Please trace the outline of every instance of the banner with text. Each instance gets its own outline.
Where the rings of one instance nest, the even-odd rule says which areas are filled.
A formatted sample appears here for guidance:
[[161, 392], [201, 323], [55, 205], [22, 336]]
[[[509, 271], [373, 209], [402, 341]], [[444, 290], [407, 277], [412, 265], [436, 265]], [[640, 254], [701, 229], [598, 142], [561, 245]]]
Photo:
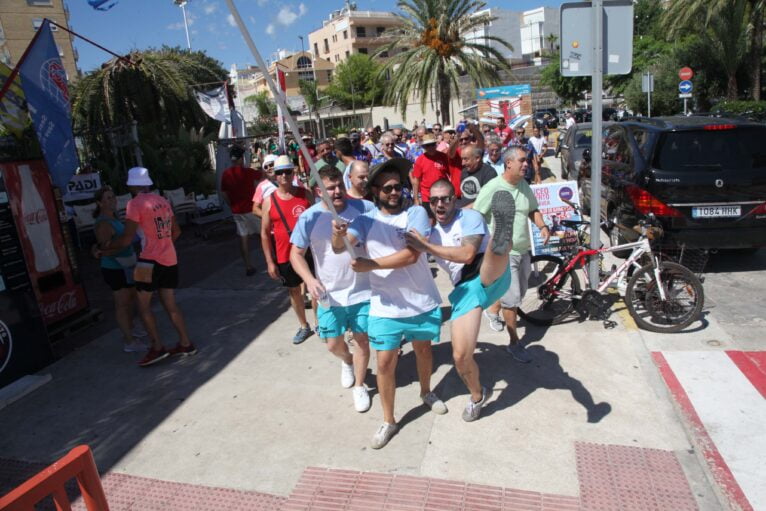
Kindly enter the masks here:
[[561, 220], [582, 220], [581, 216], [570, 206], [563, 201], [565, 200], [580, 206], [579, 192], [575, 181], [565, 181], [532, 185], [531, 187], [537, 199], [539, 208], [545, 223], [549, 227], [551, 236], [547, 245], [543, 245], [542, 238], [540, 231], [533, 223], [529, 221], [530, 237], [532, 244], [532, 255], [558, 255], [562, 252], [572, 248], [577, 242], [577, 234], [575, 230], [564, 228], [561, 224]]

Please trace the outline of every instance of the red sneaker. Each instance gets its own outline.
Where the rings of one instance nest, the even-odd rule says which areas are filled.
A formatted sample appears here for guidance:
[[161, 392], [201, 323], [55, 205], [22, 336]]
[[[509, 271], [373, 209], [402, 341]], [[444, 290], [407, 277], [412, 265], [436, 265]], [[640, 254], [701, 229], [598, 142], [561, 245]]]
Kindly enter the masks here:
[[146, 367], [156, 363], [168, 357], [169, 353], [166, 349], [162, 348], [161, 350], [150, 350], [145, 356], [139, 363], [139, 366]]
[[197, 351], [196, 347], [192, 344], [185, 346], [180, 345], [182, 344], [178, 344], [168, 352], [172, 356], [189, 356], [196, 355]]

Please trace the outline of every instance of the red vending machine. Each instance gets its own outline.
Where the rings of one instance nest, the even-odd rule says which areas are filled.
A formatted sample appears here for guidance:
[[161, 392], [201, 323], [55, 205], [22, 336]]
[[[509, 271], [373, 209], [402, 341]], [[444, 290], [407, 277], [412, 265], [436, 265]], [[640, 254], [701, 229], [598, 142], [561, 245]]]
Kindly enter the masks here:
[[88, 302], [84, 288], [75, 274], [59, 218], [59, 204], [54, 196], [49, 173], [44, 161], [25, 161], [0, 164], [1, 171], [29, 276], [42, 316], [43, 321], [48, 328], [66, 321], [88, 310]]

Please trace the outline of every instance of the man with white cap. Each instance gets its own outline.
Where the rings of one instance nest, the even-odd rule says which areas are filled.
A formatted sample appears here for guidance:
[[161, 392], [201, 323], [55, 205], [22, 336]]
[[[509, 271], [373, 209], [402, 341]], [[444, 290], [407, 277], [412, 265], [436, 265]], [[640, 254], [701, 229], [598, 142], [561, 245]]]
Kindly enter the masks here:
[[452, 176], [447, 155], [436, 150], [437, 140], [432, 134], [426, 133], [422, 136], [421, 143], [424, 152], [416, 159], [410, 175], [410, 180], [412, 185], [413, 199], [414, 204], [419, 205], [428, 203], [430, 189], [431, 185], [440, 179], [446, 179], [454, 182], [455, 178], [459, 186], [459, 169], [457, 176]]
[[267, 154], [264, 159], [262, 166], [265, 173], [265, 179], [259, 182], [252, 197], [253, 207], [253, 212], [256, 216], [261, 217], [263, 216], [262, 206], [264, 201], [276, 188], [274, 170], [274, 166], [277, 156], [272, 154]]
[[294, 165], [287, 156], [282, 155], [277, 158], [274, 165], [277, 187], [264, 201], [261, 228], [261, 241], [269, 276], [275, 280], [281, 280], [283, 286], [287, 287], [292, 307], [301, 325], [293, 338], [293, 344], [300, 344], [314, 333], [306, 319], [305, 305], [301, 286], [303, 282], [290, 263], [290, 254], [291, 248], [290, 237], [296, 225], [299, 216], [313, 204], [313, 196], [307, 189], [295, 186], [293, 182]]
[[[172, 355], [185, 356], [196, 354], [197, 350], [189, 340], [183, 316], [175, 301], [174, 290], [178, 285], [178, 275], [177, 256], [174, 244], [181, 232], [173, 213], [172, 207], [166, 199], [149, 191], [153, 183], [146, 168], [134, 167], [129, 170], [127, 185], [134, 197], [127, 203], [125, 229], [121, 237], [105, 244], [104, 250], [122, 249], [130, 245], [138, 232], [142, 240], [142, 248], [134, 274], [140, 314], [151, 340], [151, 349], [138, 364], [144, 368]], [[155, 317], [151, 309], [151, 301], [154, 291], [158, 292], [160, 300], [179, 336], [179, 342], [176, 347], [168, 351], [164, 347], [160, 339]]]
[[230, 150], [232, 166], [222, 172], [221, 183], [221, 194], [223, 199], [230, 207], [240, 240], [240, 250], [245, 266], [245, 276], [251, 276], [255, 274], [255, 269], [251, 262], [250, 253], [249, 238], [260, 231], [257, 218], [253, 211], [253, 197], [255, 193], [256, 186], [263, 178], [263, 171], [244, 166], [244, 149], [236, 144]]

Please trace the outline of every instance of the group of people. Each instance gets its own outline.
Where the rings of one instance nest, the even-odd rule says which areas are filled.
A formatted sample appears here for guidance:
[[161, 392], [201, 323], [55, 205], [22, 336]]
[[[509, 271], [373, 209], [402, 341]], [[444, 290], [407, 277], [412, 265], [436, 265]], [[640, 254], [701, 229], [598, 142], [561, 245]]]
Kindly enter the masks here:
[[[245, 149], [234, 145], [230, 151], [232, 165], [221, 174], [221, 195], [233, 212], [247, 277], [256, 274], [250, 255], [249, 238], [258, 233], [269, 276], [285, 285], [299, 326], [292, 343], [299, 345], [315, 333], [341, 362], [341, 386], [351, 389], [355, 410], [367, 412], [372, 404], [364, 382], [372, 348], [376, 353], [376, 379], [384, 419], [370, 442], [373, 448], [383, 448], [398, 430], [394, 410], [396, 367], [403, 343], [412, 342], [422, 401], [436, 414], [447, 414], [447, 406], [431, 389], [432, 345], [441, 339], [441, 297], [429, 266], [429, 258], [443, 268], [452, 282], [450, 328], [455, 368], [471, 394], [461, 416], [468, 422], [478, 419], [493, 391], [480, 381], [480, 372], [473, 356], [483, 313], [495, 331], [509, 330], [508, 352], [519, 362], [531, 361], [516, 333], [516, 311], [524, 295], [530, 269], [528, 219], [540, 227], [544, 241], [550, 236], [527, 180], [532, 162], [530, 144], [501, 121], [492, 133], [485, 136], [477, 124], [466, 123], [458, 129], [436, 125], [416, 129], [409, 144], [402, 130], [381, 133], [374, 154], [367, 142], [370, 136], [361, 134], [317, 143], [311, 156], [317, 172], [305, 177], [289, 156], [268, 154], [245, 165]], [[107, 219], [94, 252], [103, 262], [124, 252], [140, 229], [142, 248], [133, 271], [122, 271], [125, 286], [135, 286], [140, 314], [151, 343], [140, 365], [149, 366], [169, 356], [197, 353], [172, 294], [179, 281], [174, 243], [180, 231], [167, 200], [149, 192], [152, 182], [146, 168], [130, 169], [127, 185], [135, 197], [129, 202], [124, 227]], [[169, 350], [162, 346], [149, 304], [156, 291], [180, 337], [177, 345]], [[310, 295], [316, 324], [308, 323], [304, 293]], [[108, 213], [109, 194], [101, 198]]]

